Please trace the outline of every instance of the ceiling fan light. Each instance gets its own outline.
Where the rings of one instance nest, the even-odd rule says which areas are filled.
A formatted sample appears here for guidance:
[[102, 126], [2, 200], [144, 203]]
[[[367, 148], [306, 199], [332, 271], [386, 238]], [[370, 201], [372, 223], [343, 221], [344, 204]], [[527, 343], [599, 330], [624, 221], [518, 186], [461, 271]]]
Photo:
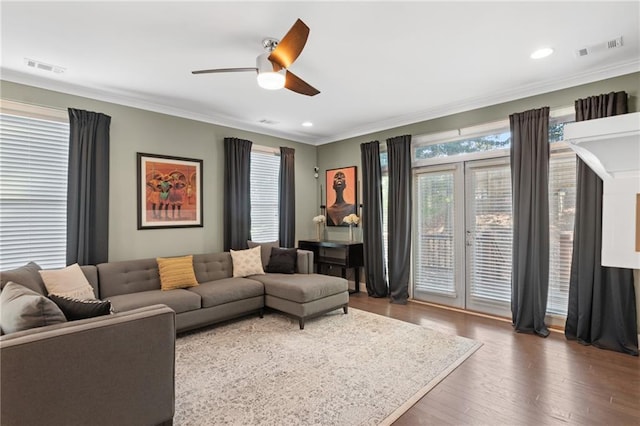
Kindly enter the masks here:
[[258, 85], [263, 88], [269, 90], [275, 90], [282, 89], [285, 84], [285, 76], [283, 70], [279, 72], [263, 72], [259, 73], [257, 77]]

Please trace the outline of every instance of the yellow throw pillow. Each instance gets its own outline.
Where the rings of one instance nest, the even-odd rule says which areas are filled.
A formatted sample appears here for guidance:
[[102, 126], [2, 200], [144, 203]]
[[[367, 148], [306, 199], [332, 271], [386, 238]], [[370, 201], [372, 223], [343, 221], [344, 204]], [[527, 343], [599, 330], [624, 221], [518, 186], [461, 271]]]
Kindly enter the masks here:
[[193, 267], [193, 255], [188, 256], [165, 258], [157, 258], [157, 260], [162, 290], [168, 290], [192, 287], [198, 285], [198, 284]]

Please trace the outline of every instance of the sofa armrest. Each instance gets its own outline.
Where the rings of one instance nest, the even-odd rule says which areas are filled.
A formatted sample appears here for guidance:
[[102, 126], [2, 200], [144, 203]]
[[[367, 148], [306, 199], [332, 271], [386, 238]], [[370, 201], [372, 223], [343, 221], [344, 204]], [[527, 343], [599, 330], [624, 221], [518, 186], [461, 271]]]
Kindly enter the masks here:
[[0, 340], [0, 393], [2, 397], [0, 416], [3, 424], [38, 425], [103, 425], [112, 424], [125, 425], [158, 424], [172, 420], [174, 413], [175, 312], [164, 305], [155, 305], [112, 315], [65, 323], [2, 336]]
[[297, 273], [304, 274], [312, 274], [314, 271], [314, 253], [311, 251], [299, 249], [297, 251]]

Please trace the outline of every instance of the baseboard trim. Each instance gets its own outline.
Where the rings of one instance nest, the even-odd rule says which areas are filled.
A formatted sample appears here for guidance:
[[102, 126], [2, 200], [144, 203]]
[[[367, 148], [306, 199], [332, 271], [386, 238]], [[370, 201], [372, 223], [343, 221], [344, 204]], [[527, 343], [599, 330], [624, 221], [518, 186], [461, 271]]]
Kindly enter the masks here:
[[[422, 301], [414, 299], [409, 299], [409, 302], [433, 307], [437, 308], [471, 315], [484, 318], [491, 319], [511, 324], [512, 320], [508, 318], [483, 313], [475, 311], [458, 308], [434, 303]], [[558, 333], [564, 334], [564, 328], [556, 325], [549, 325], [548, 327], [550, 331]]]

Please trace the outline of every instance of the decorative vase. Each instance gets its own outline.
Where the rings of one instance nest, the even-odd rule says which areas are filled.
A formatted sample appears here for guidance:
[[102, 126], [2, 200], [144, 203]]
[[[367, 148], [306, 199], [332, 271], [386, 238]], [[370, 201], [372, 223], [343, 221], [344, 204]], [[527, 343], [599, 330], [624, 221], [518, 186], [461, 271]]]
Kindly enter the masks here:
[[322, 225], [321, 223], [317, 223], [316, 226], [316, 239], [319, 241], [323, 240], [322, 239], [322, 233], [321, 231]]
[[353, 225], [351, 224], [349, 224], [349, 241], [353, 241], [354, 240], [353, 235]]

